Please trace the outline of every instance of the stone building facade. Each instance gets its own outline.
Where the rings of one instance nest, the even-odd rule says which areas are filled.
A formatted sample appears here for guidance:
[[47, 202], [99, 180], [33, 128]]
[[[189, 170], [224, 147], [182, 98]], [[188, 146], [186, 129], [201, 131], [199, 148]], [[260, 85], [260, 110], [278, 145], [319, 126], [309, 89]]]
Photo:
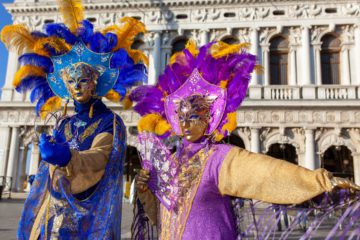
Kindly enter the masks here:
[[[247, 98], [237, 113], [238, 127], [228, 140], [233, 143], [255, 152], [265, 153], [285, 159], [310, 169], [324, 167], [339, 175], [351, 177], [360, 185], [360, 2], [356, 0], [279, 0], [273, 1], [259, 0], [97, 0], [87, 0], [85, 5], [88, 19], [97, 26], [101, 26], [116, 23], [122, 16], [132, 16], [145, 22], [149, 33], [138, 38], [133, 47], [142, 49], [148, 54], [150, 62], [148, 84], [154, 84], [169, 60], [171, 54], [183, 49], [187, 39], [195, 39], [200, 46], [214, 40], [222, 40], [228, 43], [251, 42], [250, 51], [258, 57], [259, 63], [265, 68], [262, 75], [253, 75]], [[35, 128], [47, 128], [51, 123], [44, 123], [35, 118], [32, 103], [11, 88], [12, 77], [18, 68], [16, 53], [10, 53], [5, 84], [2, 90], [0, 105], [0, 176], [4, 176], [8, 183], [12, 182], [11, 189], [23, 191], [22, 183], [26, 176], [36, 174], [39, 158]], [[14, 22], [26, 24], [34, 30], [39, 30], [44, 23], [61, 21], [54, 0], [17, 0], [4, 6], [12, 14]], [[123, 111], [122, 106], [109, 103], [109, 106], [123, 118], [128, 130], [128, 145], [136, 147], [137, 143], [135, 126], [139, 116], [132, 111]]]

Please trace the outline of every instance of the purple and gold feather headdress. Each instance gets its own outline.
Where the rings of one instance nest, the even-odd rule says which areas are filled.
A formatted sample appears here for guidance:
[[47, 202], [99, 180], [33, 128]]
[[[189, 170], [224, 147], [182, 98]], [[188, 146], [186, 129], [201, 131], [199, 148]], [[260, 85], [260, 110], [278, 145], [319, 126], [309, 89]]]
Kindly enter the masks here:
[[164, 72], [159, 78], [157, 85], [153, 86], [141, 86], [132, 91], [129, 97], [131, 101], [138, 102], [134, 108], [142, 117], [139, 123], [138, 127], [140, 131], [144, 130], [154, 132], [160, 136], [166, 136], [171, 133], [180, 134], [179, 122], [175, 111], [175, 107], [173, 103], [176, 99], [181, 100], [193, 94], [200, 94], [206, 97], [215, 95], [215, 100], [212, 105], [211, 110], [211, 120], [206, 134], [213, 134], [216, 141], [220, 140], [231, 132], [236, 128], [236, 111], [245, 97], [252, 71], [257, 67], [255, 56], [246, 52], [248, 45], [247, 43], [243, 44], [229, 45], [220, 41], [210, 43], [198, 49], [193, 41], [190, 41], [184, 50], [172, 56], [170, 63], [166, 68]]
[[[86, 61], [89, 65], [102, 64], [107, 68], [99, 82], [96, 90], [99, 97], [104, 96], [110, 100], [116, 102], [123, 100], [126, 96], [127, 89], [139, 82], [146, 81], [147, 77], [146, 67], [147, 63], [147, 58], [141, 51], [132, 49], [131, 47], [136, 36], [140, 33], [146, 33], [144, 24], [134, 18], [126, 17], [120, 20], [121, 26], [115, 25], [106, 28], [100, 31], [94, 31], [94, 26], [88, 21], [84, 19], [84, 8], [81, 0], [57, 0], [58, 4], [65, 23], [52, 23], [44, 26], [44, 33], [36, 31], [32, 32], [24, 25], [12, 25], [3, 27], [0, 38], [9, 49], [17, 51], [19, 55], [20, 68], [14, 77], [13, 84], [17, 91], [23, 93], [30, 91], [30, 102], [36, 102], [36, 113], [43, 118], [50, 112], [61, 109], [61, 98], [67, 98], [69, 95], [58, 73], [67, 63], [72, 64], [78, 61]], [[105, 55], [108, 61], [102, 61]], [[80, 54], [77, 49], [84, 49]]]

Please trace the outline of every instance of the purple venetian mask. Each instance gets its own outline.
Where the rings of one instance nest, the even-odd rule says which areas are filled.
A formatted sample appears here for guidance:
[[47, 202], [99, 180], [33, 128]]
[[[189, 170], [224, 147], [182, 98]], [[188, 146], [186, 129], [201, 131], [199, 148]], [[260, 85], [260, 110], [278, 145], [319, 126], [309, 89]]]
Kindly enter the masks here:
[[193, 95], [202, 95], [211, 98], [215, 98], [210, 108], [210, 115], [209, 126], [205, 133], [207, 136], [213, 133], [220, 123], [224, 113], [226, 105], [226, 90], [218, 86], [211, 84], [204, 79], [199, 73], [198, 69], [194, 69], [194, 70], [190, 76], [180, 88], [173, 93], [166, 97], [165, 102], [165, 112], [168, 120], [171, 125], [174, 132], [178, 135], [182, 135], [179, 118], [176, 112], [178, 108], [177, 103], [186, 98]]

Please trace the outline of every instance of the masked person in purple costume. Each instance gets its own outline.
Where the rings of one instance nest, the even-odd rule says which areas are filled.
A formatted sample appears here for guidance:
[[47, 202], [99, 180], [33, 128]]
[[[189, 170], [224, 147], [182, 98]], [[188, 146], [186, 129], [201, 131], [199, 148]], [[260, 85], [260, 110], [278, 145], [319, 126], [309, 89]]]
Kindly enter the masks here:
[[[172, 195], [175, 207], [169, 210], [164, 204], [157, 205], [157, 200], [147, 185], [150, 180], [149, 171], [141, 170], [136, 181], [139, 200], [149, 219], [158, 225], [158, 235], [160, 239], [225, 239], [229, 240], [238, 238], [237, 227], [230, 197], [248, 198], [279, 204], [294, 204], [301, 203], [322, 193], [331, 191], [335, 186], [360, 189], [355, 185], [344, 179], [334, 177], [324, 169], [318, 169], [314, 171], [260, 154], [250, 152], [231, 145], [217, 143], [223, 138], [231, 133], [236, 127], [236, 111], [245, 97], [251, 74], [256, 67], [256, 58], [245, 51], [247, 44], [229, 45], [222, 42], [214, 42], [202, 47], [198, 50], [193, 42], [189, 42], [185, 50], [173, 56], [156, 86], [146, 86], [135, 89], [129, 97], [138, 104], [134, 108], [142, 117], [138, 125], [139, 131], [153, 132], [160, 138], [167, 138], [170, 134], [181, 136], [182, 142], [170, 160], [176, 163], [178, 173], [170, 183], [176, 190]], [[167, 167], [155, 174], [159, 175], [167, 174]], [[137, 230], [135, 225], [133, 231], [137, 234]], [[138, 234], [134, 238], [140, 238]]]

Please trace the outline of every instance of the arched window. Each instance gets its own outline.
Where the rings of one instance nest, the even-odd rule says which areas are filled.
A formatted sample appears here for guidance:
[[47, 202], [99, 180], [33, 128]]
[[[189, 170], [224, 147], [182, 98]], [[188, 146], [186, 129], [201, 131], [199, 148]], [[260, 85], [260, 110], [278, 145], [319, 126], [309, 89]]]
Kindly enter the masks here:
[[221, 41], [231, 45], [232, 44], [238, 44], [240, 41], [235, 37], [231, 36], [227, 36], [225, 37], [221, 40]]
[[172, 50], [171, 54], [173, 55], [175, 53], [182, 51], [184, 49], [185, 49], [186, 44], [188, 40], [187, 38], [181, 38], [173, 42], [172, 46]]
[[238, 147], [245, 149], [245, 144], [240, 136], [237, 135], [233, 133], [231, 134], [222, 140], [222, 143], [225, 143], [237, 146]]
[[270, 84], [273, 85], [287, 85], [288, 83], [288, 49], [289, 43], [287, 39], [281, 36], [278, 36], [271, 39], [270, 44]]
[[339, 38], [336, 37], [331, 34], [327, 34], [321, 39], [322, 41], [321, 54], [321, 66], [322, 80], [322, 84], [340, 84], [340, 42]]
[[353, 159], [351, 151], [345, 146], [330, 146], [324, 153], [322, 157], [322, 167], [331, 172], [335, 175], [334, 176], [349, 178], [349, 179], [354, 180], [354, 170]]
[[285, 160], [291, 163], [296, 164], [298, 163], [298, 158], [296, 152], [296, 150], [294, 146], [290, 144], [281, 144], [277, 143], [271, 145], [267, 154], [268, 155], [272, 157]]

